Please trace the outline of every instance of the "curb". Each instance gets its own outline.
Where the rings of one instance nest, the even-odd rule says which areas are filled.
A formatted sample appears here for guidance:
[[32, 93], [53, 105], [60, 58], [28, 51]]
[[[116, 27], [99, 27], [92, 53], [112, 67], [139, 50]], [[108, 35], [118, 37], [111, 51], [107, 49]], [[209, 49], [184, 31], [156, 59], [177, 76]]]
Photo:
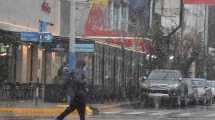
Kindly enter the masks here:
[[[41, 108], [21, 108], [10, 106], [12, 107], [0, 107], [0, 113], [5, 114], [7, 114], [22, 117], [55, 117], [64, 111], [67, 106], [68, 105], [56, 105], [55, 107]], [[89, 116], [96, 115], [100, 113], [107, 112], [112, 111], [110, 112], [117, 111], [118, 111], [122, 108], [120, 107], [132, 105], [138, 103], [138, 101], [134, 101], [136, 102], [127, 102], [115, 104], [109, 105], [98, 105], [87, 106], [86, 109], [87, 116]], [[69, 117], [78, 117], [78, 112], [76, 111], [69, 115]]]
[[[15, 108], [11, 107], [9, 108], [0, 108], [0, 113], [7, 114], [11, 114], [15, 116], [26, 117], [55, 117], [61, 113], [66, 109], [62, 107], [63, 108]], [[89, 116], [93, 114], [92, 110], [88, 107], [86, 109], [87, 116]], [[76, 111], [72, 113], [68, 116], [71, 117], [76, 117], [78, 116], [78, 112]]]

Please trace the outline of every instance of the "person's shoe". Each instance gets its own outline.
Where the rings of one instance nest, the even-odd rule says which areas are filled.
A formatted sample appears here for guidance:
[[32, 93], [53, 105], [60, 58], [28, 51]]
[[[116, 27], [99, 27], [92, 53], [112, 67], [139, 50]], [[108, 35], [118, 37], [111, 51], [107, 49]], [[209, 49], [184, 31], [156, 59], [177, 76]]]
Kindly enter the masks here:
[[56, 118], [54, 119], [56, 120], [62, 120], [58, 117]]
[[98, 115], [99, 113], [99, 109], [91, 106], [90, 107], [93, 112], [93, 115]]

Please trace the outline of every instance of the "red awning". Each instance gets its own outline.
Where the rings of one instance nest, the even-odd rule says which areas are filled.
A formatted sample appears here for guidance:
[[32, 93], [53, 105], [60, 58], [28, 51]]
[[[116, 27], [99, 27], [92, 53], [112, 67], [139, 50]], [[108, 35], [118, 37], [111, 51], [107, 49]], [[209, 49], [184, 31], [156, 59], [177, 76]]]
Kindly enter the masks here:
[[213, 5], [214, 4], [215, 6], [215, 0], [184, 0], [184, 4], [206, 4]]

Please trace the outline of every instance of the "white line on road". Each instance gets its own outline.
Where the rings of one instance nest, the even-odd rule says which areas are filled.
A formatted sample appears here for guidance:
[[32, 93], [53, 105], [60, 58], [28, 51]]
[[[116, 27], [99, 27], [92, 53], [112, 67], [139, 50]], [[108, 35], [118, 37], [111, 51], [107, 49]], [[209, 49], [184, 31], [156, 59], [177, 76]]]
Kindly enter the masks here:
[[145, 112], [141, 111], [143, 112], [139, 111], [139, 113], [137, 110], [136, 112], [132, 112], [122, 113], [123, 114], [132, 115], [136, 115], [145, 114]]
[[187, 117], [192, 115], [192, 113], [181, 113], [183, 114], [178, 114], [178, 116], [180, 116]]
[[207, 114], [209, 115], [205, 115], [205, 117], [215, 117], [215, 114]]
[[151, 115], [155, 116], [159, 116], [157, 115], [161, 116], [166, 115], [171, 113], [173, 112], [162, 111], [164, 112], [160, 111], [162, 112], [151, 113]]
[[119, 111], [116, 111], [112, 112], [101, 112], [104, 114], [118, 114], [122, 112]]

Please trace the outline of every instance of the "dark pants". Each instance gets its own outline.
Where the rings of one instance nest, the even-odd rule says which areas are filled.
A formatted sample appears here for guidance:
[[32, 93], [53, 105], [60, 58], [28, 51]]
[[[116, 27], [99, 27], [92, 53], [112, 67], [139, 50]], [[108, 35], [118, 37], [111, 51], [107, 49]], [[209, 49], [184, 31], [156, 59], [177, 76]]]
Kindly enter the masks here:
[[62, 114], [60, 114], [57, 118], [57, 120], [62, 120], [68, 115], [76, 109], [77, 109], [77, 110], [79, 114], [80, 120], [85, 120], [85, 110], [86, 104], [85, 99], [79, 98], [77, 97], [75, 98], [71, 100], [70, 99], [69, 105]]

